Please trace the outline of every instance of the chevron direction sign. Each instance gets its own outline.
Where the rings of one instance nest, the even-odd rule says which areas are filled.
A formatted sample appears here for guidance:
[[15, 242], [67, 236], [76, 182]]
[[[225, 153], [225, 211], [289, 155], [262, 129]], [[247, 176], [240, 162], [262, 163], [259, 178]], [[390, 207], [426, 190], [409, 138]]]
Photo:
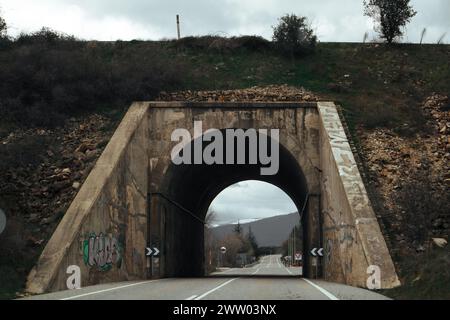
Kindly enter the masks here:
[[156, 247], [150, 248], [151, 247], [147, 247], [146, 250], [146, 256], [153, 257], [158, 256], [160, 252]]
[[313, 248], [310, 253], [311, 253], [312, 256], [316, 257], [318, 256], [323, 257], [323, 248]]

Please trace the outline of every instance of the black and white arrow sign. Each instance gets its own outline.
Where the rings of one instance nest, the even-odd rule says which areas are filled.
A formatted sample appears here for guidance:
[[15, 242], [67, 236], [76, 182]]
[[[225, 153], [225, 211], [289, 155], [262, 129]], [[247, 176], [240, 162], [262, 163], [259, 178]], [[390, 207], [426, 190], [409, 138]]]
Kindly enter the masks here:
[[323, 248], [313, 248], [311, 251], [311, 255], [315, 257], [319, 256], [322, 257], [323, 257]]
[[146, 256], [152, 257], [153, 256], [158, 256], [160, 251], [155, 247], [152, 248], [148, 247], [146, 249]]

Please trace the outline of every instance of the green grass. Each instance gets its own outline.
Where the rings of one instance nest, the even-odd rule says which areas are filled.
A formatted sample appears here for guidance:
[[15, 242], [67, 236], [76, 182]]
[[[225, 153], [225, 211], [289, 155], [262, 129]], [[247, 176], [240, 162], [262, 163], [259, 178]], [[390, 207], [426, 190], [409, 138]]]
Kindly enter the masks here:
[[401, 263], [403, 267], [402, 274], [402, 286], [389, 290], [384, 290], [379, 292], [394, 299], [421, 300], [431, 299], [450, 300], [450, 252], [445, 248], [443, 249], [435, 249], [430, 252], [424, 254], [420, 257], [403, 257]]
[[185, 80], [184, 87], [191, 89], [226, 89], [243, 88], [256, 85], [279, 84], [287, 84], [295, 86], [301, 86], [318, 94], [324, 99], [334, 100], [342, 105], [351, 129], [360, 124], [370, 128], [379, 127], [387, 127], [396, 128], [407, 123], [412, 130], [422, 130], [423, 121], [420, 117], [420, 105], [424, 98], [434, 92], [449, 94], [450, 70], [450, 46], [438, 45], [399, 45], [395, 46], [329, 43], [320, 43], [315, 54], [293, 60], [285, 58], [272, 52], [251, 52], [245, 51], [221, 54], [190, 50], [183, 52], [182, 59], [188, 62], [192, 77]]
[[48, 43], [31, 40], [11, 43], [0, 48], [0, 110], [3, 116], [0, 122], [0, 134], [6, 134], [13, 122], [22, 125], [54, 126], [61, 123], [67, 116], [82, 112], [90, 113], [99, 109], [125, 109], [132, 101], [154, 99], [160, 91], [222, 89], [239, 89], [257, 85], [286, 84], [303, 87], [319, 95], [324, 99], [336, 101], [342, 106], [351, 130], [360, 124], [370, 128], [385, 126], [395, 128], [407, 123], [412, 131], [423, 129], [419, 105], [425, 97], [433, 92], [449, 94], [450, 70], [450, 45], [385, 45], [341, 43], [319, 43], [315, 53], [301, 58], [288, 58], [279, 54], [270, 47], [270, 43], [259, 40], [249, 49], [248, 43], [239, 38], [225, 41], [223, 47], [211, 49], [211, 43], [218, 40], [213, 37], [185, 38], [180, 42], [144, 42], [140, 41], [95, 43], [64, 40]]

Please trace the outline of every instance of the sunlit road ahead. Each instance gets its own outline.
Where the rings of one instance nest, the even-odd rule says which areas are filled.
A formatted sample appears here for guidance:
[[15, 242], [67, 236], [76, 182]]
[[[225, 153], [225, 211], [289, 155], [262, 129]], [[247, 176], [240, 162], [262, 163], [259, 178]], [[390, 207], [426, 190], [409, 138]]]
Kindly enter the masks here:
[[280, 260], [281, 256], [279, 255], [272, 255], [270, 256], [265, 256], [261, 258], [259, 264], [256, 265], [250, 268], [240, 268], [222, 269], [218, 272], [212, 274], [219, 276], [234, 276], [232, 275], [241, 276], [247, 276], [251, 275], [264, 276], [302, 276], [302, 267], [285, 267]]
[[47, 300], [52, 299], [75, 300], [328, 300], [367, 299], [376, 300], [387, 299], [383, 296], [366, 290], [318, 280], [308, 280], [297, 276], [301, 274], [301, 268], [287, 268], [281, 263], [279, 254], [261, 258], [259, 263], [250, 268], [235, 268], [215, 273], [212, 277], [196, 278], [171, 278], [148, 281], [118, 283], [93, 286], [71, 291], [65, 291], [32, 297], [28, 299], [40, 299]]

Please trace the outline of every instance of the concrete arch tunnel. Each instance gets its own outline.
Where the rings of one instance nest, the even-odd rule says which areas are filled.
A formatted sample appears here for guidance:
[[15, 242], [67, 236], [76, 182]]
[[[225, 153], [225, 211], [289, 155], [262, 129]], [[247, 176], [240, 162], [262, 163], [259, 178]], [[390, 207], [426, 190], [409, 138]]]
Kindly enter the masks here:
[[[161, 191], [164, 197], [159, 194], [152, 198], [156, 204], [150, 208], [157, 212], [155, 219], [163, 216], [164, 226], [162, 227], [163, 233], [149, 241], [160, 247], [163, 253], [161, 257], [161, 276], [201, 276], [205, 274], [204, 267], [204, 222], [209, 207], [213, 200], [227, 187], [244, 180], [257, 180], [269, 183], [278, 187], [288, 195], [297, 207], [302, 225], [307, 226], [307, 208], [309, 194], [306, 179], [295, 158], [285, 146], [279, 144], [279, 171], [273, 175], [261, 175], [261, 169], [264, 165], [259, 161], [255, 164], [215, 164], [211, 165], [205, 164], [196, 165], [192, 164], [170, 165], [164, 176]], [[249, 140], [247, 140], [246, 157], [248, 161]], [[320, 232], [320, 228], [316, 228], [312, 233]], [[187, 147], [193, 149], [193, 141]], [[304, 270], [308, 275], [308, 269]], [[305, 228], [305, 235], [308, 230]], [[308, 236], [304, 239], [308, 241]]]
[[[33, 294], [66, 289], [67, 267], [75, 265], [80, 268], [83, 286], [117, 281], [180, 276], [203, 276], [203, 221], [210, 203], [218, 193], [231, 184], [244, 180], [260, 180], [276, 185], [289, 195], [302, 213], [305, 252], [315, 247], [324, 247], [325, 255], [322, 259], [309, 257], [303, 266], [307, 276], [366, 288], [368, 266], [377, 266], [381, 272], [381, 288], [390, 288], [399, 284], [396, 272], [334, 104], [329, 102], [309, 103], [233, 103], [141, 102], [133, 104], [45, 248], [38, 262], [29, 275], [27, 290]], [[176, 143], [170, 137], [177, 128], [184, 128], [195, 136], [195, 121], [202, 121], [203, 130], [225, 130], [231, 128], [263, 130], [279, 129], [280, 155], [279, 171], [274, 175], [260, 175], [262, 163], [225, 165], [189, 164], [174, 165], [170, 155]], [[157, 258], [146, 257], [146, 247], [158, 247], [161, 252]]]

